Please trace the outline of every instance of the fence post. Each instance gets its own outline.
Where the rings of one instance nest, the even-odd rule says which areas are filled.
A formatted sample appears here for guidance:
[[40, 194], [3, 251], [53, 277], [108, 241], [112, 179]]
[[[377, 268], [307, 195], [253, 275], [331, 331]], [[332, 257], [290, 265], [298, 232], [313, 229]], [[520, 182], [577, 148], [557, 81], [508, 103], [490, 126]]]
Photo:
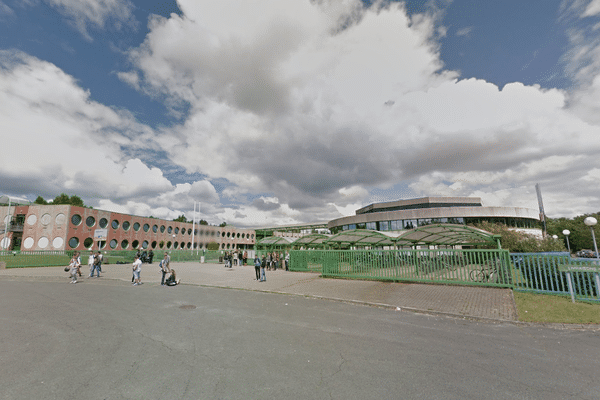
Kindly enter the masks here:
[[566, 273], [569, 291], [573, 303], [575, 303], [575, 298], [571, 276], [571, 272], [567, 271]]
[[600, 298], [600, 276], [598, 272], [597, 271], [594, 275], [596, 286], [596, 292], [598, 297]]

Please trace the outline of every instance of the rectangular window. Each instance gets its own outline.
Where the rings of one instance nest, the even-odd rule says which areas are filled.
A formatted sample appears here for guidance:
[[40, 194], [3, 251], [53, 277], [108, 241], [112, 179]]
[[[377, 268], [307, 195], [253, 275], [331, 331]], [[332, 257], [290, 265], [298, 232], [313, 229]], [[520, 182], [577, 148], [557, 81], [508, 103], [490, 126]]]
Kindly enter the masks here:
[[349, 224], [348, 226], [348, 230], [355, 230], [356, 228], [356, 224]]
[[366, 225], [366, 229], [373, 230], [377, 230], [377, 223], [375, 222], [367, 222]]
[[413, 229], [417, 227], [417, 220], [413, 219], [411, 220], [403, 220], [403, 229]]
[[380, 221], [379, 224], [379, 230], [382, 231], [389, 231], [390, 229], [390, 221]]

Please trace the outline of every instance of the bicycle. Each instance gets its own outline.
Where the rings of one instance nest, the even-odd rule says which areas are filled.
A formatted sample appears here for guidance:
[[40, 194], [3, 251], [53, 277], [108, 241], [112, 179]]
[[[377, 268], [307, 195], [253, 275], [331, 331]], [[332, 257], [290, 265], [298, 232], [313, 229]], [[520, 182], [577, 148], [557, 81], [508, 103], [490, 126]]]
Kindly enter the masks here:
[[471, 281], [478, 282], [495, 282], [497, 278], [498, 274], [498, 270], [496, 265], [490, 266], [492, 265], [485, 265], [481, 269], [477, 269], [470, 271], [469, 276]]

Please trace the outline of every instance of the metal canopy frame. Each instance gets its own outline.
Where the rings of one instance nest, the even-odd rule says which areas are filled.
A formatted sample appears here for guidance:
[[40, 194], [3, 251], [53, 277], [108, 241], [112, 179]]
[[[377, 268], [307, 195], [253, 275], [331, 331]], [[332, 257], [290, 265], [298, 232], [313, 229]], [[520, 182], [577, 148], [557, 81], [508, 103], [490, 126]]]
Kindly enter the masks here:
[[329, 245], [333, 245], [342, 246], [343, 244], [369, 246], [394, 246], [397, 239], [400, 234], [398, 233], [383, 232], [363, 229], [357, 229], [353, 230], [349, 230], [343, 231], [329, 238], [325, 243]]
[[343, 231], [333, 236], [326, 241], [325, 244], [341, 246], [344, 244], [359, 246], [395, 246], [402, 247], [422, 245], [454, 246], [461, 245], [487, 245], [494, 244], [501, 248], [500, 243], [500, 235], [496, 235], [480, 229], [460, 224], [432, 224], [397, 233], [360, 229]]
[[295, 240], [293, 243], [294, 246], [315, 247], [322, 247], [326, 245], [325, 242], [333, 236], [331, 235], [317, 233], [313, 233], [308, 235], [303, 236]]

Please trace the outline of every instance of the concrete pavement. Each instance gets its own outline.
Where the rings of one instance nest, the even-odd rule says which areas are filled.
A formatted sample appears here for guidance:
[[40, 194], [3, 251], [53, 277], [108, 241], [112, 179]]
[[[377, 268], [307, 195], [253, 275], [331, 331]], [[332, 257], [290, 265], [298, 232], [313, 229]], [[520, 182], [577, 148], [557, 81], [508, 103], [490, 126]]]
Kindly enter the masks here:
[[[315, 273], [292, 272], [280, 270], [267, 272], [267, 282], [256, 282], [254, 266], [236, 266], [227, 269], [221, 264], [205, 264], [190, 262], [171, 264], [183, 284], [187, 284], [288, 294], [331, 299], [421, 312], [446, 314], [455, 316], [506, 321], [517, 321], [517, 314], [511, 290], [490, 288], [418, 284], [354, 280], [326, 279]], [[42, 268], [25, 268], [0, 270], [0, 278], [9, 279], [9, 277], [41, 280], [52, 279], [68, 280], [68, 273], [64, 272], [62, 267], [46, 267]], [[131, 282], [131, 265], [103, 265], [103, 273], [101, 278], [87, 278], [86, 267], [82, 267], [82, 284], [112, 280]], [[160, 283], [161, 275], [157, 264], [143, 264], [141, 277], [144, 284], [155, 285]]]

